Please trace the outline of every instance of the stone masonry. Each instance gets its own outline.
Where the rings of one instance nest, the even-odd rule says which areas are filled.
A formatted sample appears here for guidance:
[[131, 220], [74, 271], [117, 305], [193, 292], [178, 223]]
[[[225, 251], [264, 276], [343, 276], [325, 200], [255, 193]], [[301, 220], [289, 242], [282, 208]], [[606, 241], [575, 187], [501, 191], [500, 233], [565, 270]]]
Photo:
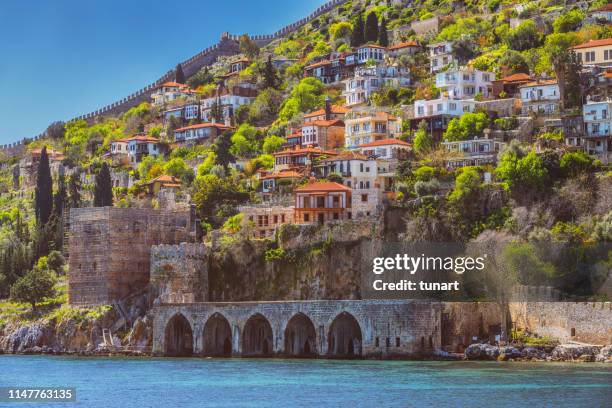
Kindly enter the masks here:
[[68, 233], [69, 263], [69, 301], [70, 305], [85, 306], [110, 304], [144, 288], [149, 282], [149, 271], [151, 246], [164, 243], [173, 244], [192, 240], [195, 220], [189, 211], [165, 211], [150, 209], [102, 207], [71, 209], [67, 229]]
[[172, 304], [157, 305], [153, 310], [153, 353], [157, 355], [217, 355], [250, 356], [263, 355], [323, 356], [339, 358], [356, 357], [405, 357], [427, 355], [441, 348], [440, 327], [441, 303], [433, 301], [393, 300], [369, 300], [337, 301], [306, 301]]

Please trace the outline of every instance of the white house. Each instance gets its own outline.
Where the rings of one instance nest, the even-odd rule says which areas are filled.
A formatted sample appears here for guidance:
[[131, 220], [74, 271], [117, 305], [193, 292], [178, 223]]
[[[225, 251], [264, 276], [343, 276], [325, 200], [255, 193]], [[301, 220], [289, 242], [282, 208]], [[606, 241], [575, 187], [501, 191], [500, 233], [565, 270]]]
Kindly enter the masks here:
[[257, 91], [254, 89], [236, 86], [231, 89], [223, 88], [219, 89], [215, 92], [207, 97], [202, 99], [200, 103], [201, 119], [206, 122], [212, 122], [212, 109], [215, 103], [220, 107], [223, 115], [223, 120], [230, 118], [239, 106], [250, 104], [257, 97]]
[[188, 88], [185, 84], [181, 84], [176, 82], [166, 82], [160, 85], [156, 91], [152, 93], [151, 97], [154, 105], [159, 106], [183, 97], [187, 97], [195, 95], [195, 91]]
[[358, 148], [360, 145], [369, 143], [373, 141], [394, 138], [399, 138], [402, 133], [402, 119], [383, 111], [359, 111], [355, 110], [347, 113], [345, 121], [345, 147], [350, 150]]
[[167, 122], [171, 117], [186, 119], [187, 121], [199, 118], [200, 105], [197, 103], [190, 103], [185, 105], [165, 110], [164, 113], [164, 118]]
[[543, 114], [553, 114], [559, 111], [560, 96], [559, 87], [557, 81], [549, 79], [550, 80], [539, 80], [527, 83], [519, 87], [522, 105], [522, 113], [525, 114], [532, 112]]
[[423, 118], [440, 115], [453, 116], [453, 117], [460, 116], [468, 112], [475, 112], [476, 101], [472, 99], [454, 99], [441, 98], [433, 100], [418, 100], [414, 102], [414, 118]]
[[388, 47], [388, 52], [389, 56], [394, 57], [398, 57], [402, 55], [413, 55], [417, 53], [420, 49], [419, 44], [415, 41], [405, 41]]
[[448, 141], [441, 143], [447, 151], [456, 153], [456, 157], [452, 157], [446, 160], [447, 167], [454, 168], [468, 166], [475, 166], [495, 163], [497, 159], [497, 153], [505, 148], [505, 143], [492, 139], [483, 138], [481, 139], [476, 138], [469, 140], [448, 142]]
[[373, 61], [377, 63], [380, 63], [384, 61], [387, 51], [385, 47], [373, 44], [368, 45], [364, 45], [358, 48], [353, 54], [347, 55], [345, 61], [346, 65], [359, 65], [367, 63], [369, 61]]
[[159, 139], [144, 135], [137, 135], [130, 138], [123, 139], [127, 144], [129, 160], [130, 164], [134, 165], [142, 161], [145, 156], [156, 156], [162, 153], [160, 147]]
[[233, 129], [232, 127], [219, 123], [203, 123], [201, 124], [193, 125], [177, 129], [174, 132], [175, 142], [180, 143], [190, 142], [197, 143], [205, 142], [212, 143], [216, 137], [224, 131]]
[[452, 64], [453, 65], [458, 66], [456, 59], [453, 57], [452, 52], [453, 43], [449, 41], [442, 42], [428, 45], [430, 62], [430, 72], [432, 73], [437, 72], [441, 70], [445, 67]]
[[344, 94], [346, 101], [346, 106], [354, 106], [367, 103], [372, 93], [376, 92], [384, 86], [391, 86], [395, 87], [406, 86], [410, 85], [410, 80], [409, 73], [404, 69], [394, 66], [389, 66], [382, 64], [377, 66], [365, 67], [356, 69], [353, 77], [344, 80], [345, 88]]
[[488, 98], [492, 93], [492, 80], [495, 79], [495, 74], [490, 72], [485, 72], [471, 68], [460, 68], [438, 73], [436, 75], [436, 87], [441, 90], [443, 96], [453, 99], [469, 99], [473, 98], [477, 95], [481, 95]]
[[[609, 161], [609, 156], [612, 156], [612, 100], [598, 102], [588, 102], [583, 107], [583, 119], [585, 130], [585, 136], [582, 145], [583, 149], [588, 153], [596, 156], [606, 163]], [[580, 141], [570, 141], [570, 144], [580, 145]]]
[[410, 143], [397, 139], [387, 139], [370, 142], [359, 146], [359, 151], [363, 154], [370, 157], [374, 157], [378, 159], [391, 160], [396, 160], [408, 154], [412, 149]]
[[354, 151], [347, 151], [321, 161], [315, 168], [315, 170], [319, 177], [327, 177], [331, 174], [337, 174], [343, 177], [343, 184], [352, 189], [351, 200], [353, 217], [371, 216], [378, 214], [381, 209], [382, 199], [382, 193], [377, 172], [378, 168], [376, 159], [364, 155]]

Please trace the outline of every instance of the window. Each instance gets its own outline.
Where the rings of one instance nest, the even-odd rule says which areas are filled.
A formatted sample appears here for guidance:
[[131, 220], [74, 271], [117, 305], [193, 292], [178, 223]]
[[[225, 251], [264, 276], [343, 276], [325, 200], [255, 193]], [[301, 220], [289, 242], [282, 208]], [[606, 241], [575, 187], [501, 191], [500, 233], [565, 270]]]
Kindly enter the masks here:
[[379, 347], [379, 337], [376, 337], [375, 340], [375, 347]]
[[361, 197], [361, 201], [363, 202], [367, 202], [368, 200], [368, 195], [366, 194], [362, 194]]
[[390, 338], [388, 337], [386, 337], [386, 347], [390, 347]]
[[309, 214], [304, 214], [304, 222], [308, 222], [310, 221], [309, 216]]
[[339, 218], [339, 213], [335, 212], [333, 214], [333, 218], [334, 220], [338, 220]]
[[396, 337], [395, 341], [395, 345], [396, 347], [400, 347], [400, 337]]
[[274, 215], [273, 218], [273, 223], [276, 224], [278, 223], [278, 215]]

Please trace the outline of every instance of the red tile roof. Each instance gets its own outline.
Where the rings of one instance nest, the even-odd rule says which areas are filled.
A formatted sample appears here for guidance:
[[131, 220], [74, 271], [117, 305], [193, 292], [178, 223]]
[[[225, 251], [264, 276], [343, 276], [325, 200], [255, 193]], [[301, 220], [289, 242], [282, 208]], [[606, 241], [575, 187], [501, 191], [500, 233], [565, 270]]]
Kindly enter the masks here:
[[135, 135], [135, 136], [124, 139], [120, 139], [120, 141], [130, 142], [131, 141], [153, 142], [159, 142], [159, 139], [153, 137], [142, 135]]
[[309, 122], [303, 124], [303, 127], [309, 126], [330, 127], [344, 127], [344, 123], [342, 120], [336, 119], [334, 120], [317, 120]]
[[524, 73], [523, 73], [518, 73], [502, 78], [501, 81], [508, 82], [531, 81], [534, 79], [529, 75]]
[[330, 155], [335, 155], [338, 153], [331, 151], [325, 151], [319, 148], [311, 147], [302, 148], [298, 147], [296, 148], [292, 148], [284, 150], [279, 152], [273, 153], [273, 156], [280, 156], [309, 154]]
[[612, 11], [612, 3], [610, 3], [598, 9], [594, 10], [595, 11]]
[[148, 184], [152, 184], [156, 182], [159, 182], [167, 186], [179, 186], [183, 183], [181, 183], [180, 179], [179, 179], [173, 176], [165, 175], [161, 175], [147, 183]]
[[539, 80], [526, 83], [521, 85], [519, 88], [529, 87], [536, 86], [552, 85], [556, 85], [558, 80], [554, 79], [548, 79], [546, 80]]
[[591, 40], [585, 43], [574, 46], [573, 49], [578, 49], [595, 47], [602, 46], [612, 45], [612, 38], [606, 38], [608, 39], [592, 40]]
[[172, 81], [169, 81], [164, 83], [159, 87], [184, 87], [187, 85]]
[[351, 189], [341, 184], [334, 182], [311, 182], [294, 190], [297, 192], [351, 192]]
[[357, 47], [361, 49], [364, 48], [373, 48], [386, 49], [386, 47], [376, 44], [368, 44]]
[[293, 178], [301, 178], [302, 176], [303, 175], [298, 172], [293, 170], [288, 170], [290, 171], [284, 171], [268, 174], [264, 176], [263, 175], [260, 179], [264, 180], [265, 179], [272, 179]]
[[233, 129], [233, 127], [224, 125], [225, 124], [217, 123], [201, 123], [203, 124], [198, 124], [180, 128], [175, 130], [175, 132], [180, 131], [178, 132], [193, 129], [205, 128], [210, 127], [215, 127], [221, 130], [224, 130]]
[[414, 41], [410, 40], [412, 41], [407, 41], [403, 42], [393, 45], [388, 48], [390, 50], [395, 50], [410, 47], [419, 47], [419, 44], [415, 41]]
[[409, 147], [411, 146], [411, 144], [407, 142], [403, 141], [399, 139], [382, 139], [384, 140], [379, 140], [357, 146], [360, 148], [374, 147], [392, 145], [399, 145]]
[[318, 67], [321, 66], [329, 65], [331, 62], [328, 60], [323, 60], [309, 65], [304, 68], [305, 69], [313, 69]]
[[358, 152], [354, 151], [343, 151], [338, 154], [338, 155], [328, 158], [327, 158], [322, 161], [327, 161], [348, 160], [368, 160], [368, 157]]
[[[350, 109], [343, 106], [333, 105], [331, 107], [331, 113], [334, 114], [343, 114], [348, 113]], [[325, 115], [325, 109], [320, 109], [304, 115], [304, 118], [308, 118], [318, 116]]]

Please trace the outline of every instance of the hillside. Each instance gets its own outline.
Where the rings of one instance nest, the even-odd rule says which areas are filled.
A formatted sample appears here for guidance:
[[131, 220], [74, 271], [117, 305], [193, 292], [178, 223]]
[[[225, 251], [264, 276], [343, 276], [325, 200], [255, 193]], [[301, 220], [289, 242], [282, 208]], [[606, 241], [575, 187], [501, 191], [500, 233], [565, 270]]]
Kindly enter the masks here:
[[[58, 289], [42, 291], [36, 302], [51, 302], [40, 310], [40, 316], [65, 303], [66, 257], [64, 220], [71, 208], [101, 206], [183, 209], [195, 205], [205, 243], [220, 235], [229, 247], [246, 240], [264, 240], [266, 262], [271, 265], [284, 259], [276, 239], [282, 224], [328, 224], [363, 218], [383, 225], [390, 210], [400, 214], [392, 228], [384, 227], [388, 241], [486, 243], [515, 245], [503, 255], [517, 269], [530, 271], [517, 279], [523, 285], [548, 284], [586, 299], [605, 299], [609, 292], [600, 289], [608, 277], [611, 253], [604, 249], [612, 239], [612, 136], [610, 89], [612, 47], [599, 62], [588, 55], [612, 44], [612, 25], [596, 13], [607, 1], [457, 1], [348, 0], [290, 32], [273, 38], [225, 38], [233, 52], [215, 57], [197, 73], [180, 64], [131, 109], [51, 124], [42, 137], [27, 144], [23, 153], [1, 156], [0, 180], [0, 298], [13, 298], [0, 322], [29, 314], [18, 288], [31, 271], [33, 281], [47, 274]], [[550, 253], [541, 250], [543, 244], [560, 248]], [[595, 122], [589, 114], [603, 111]], [[476, 284], [472, 298], [481, 296]]]

